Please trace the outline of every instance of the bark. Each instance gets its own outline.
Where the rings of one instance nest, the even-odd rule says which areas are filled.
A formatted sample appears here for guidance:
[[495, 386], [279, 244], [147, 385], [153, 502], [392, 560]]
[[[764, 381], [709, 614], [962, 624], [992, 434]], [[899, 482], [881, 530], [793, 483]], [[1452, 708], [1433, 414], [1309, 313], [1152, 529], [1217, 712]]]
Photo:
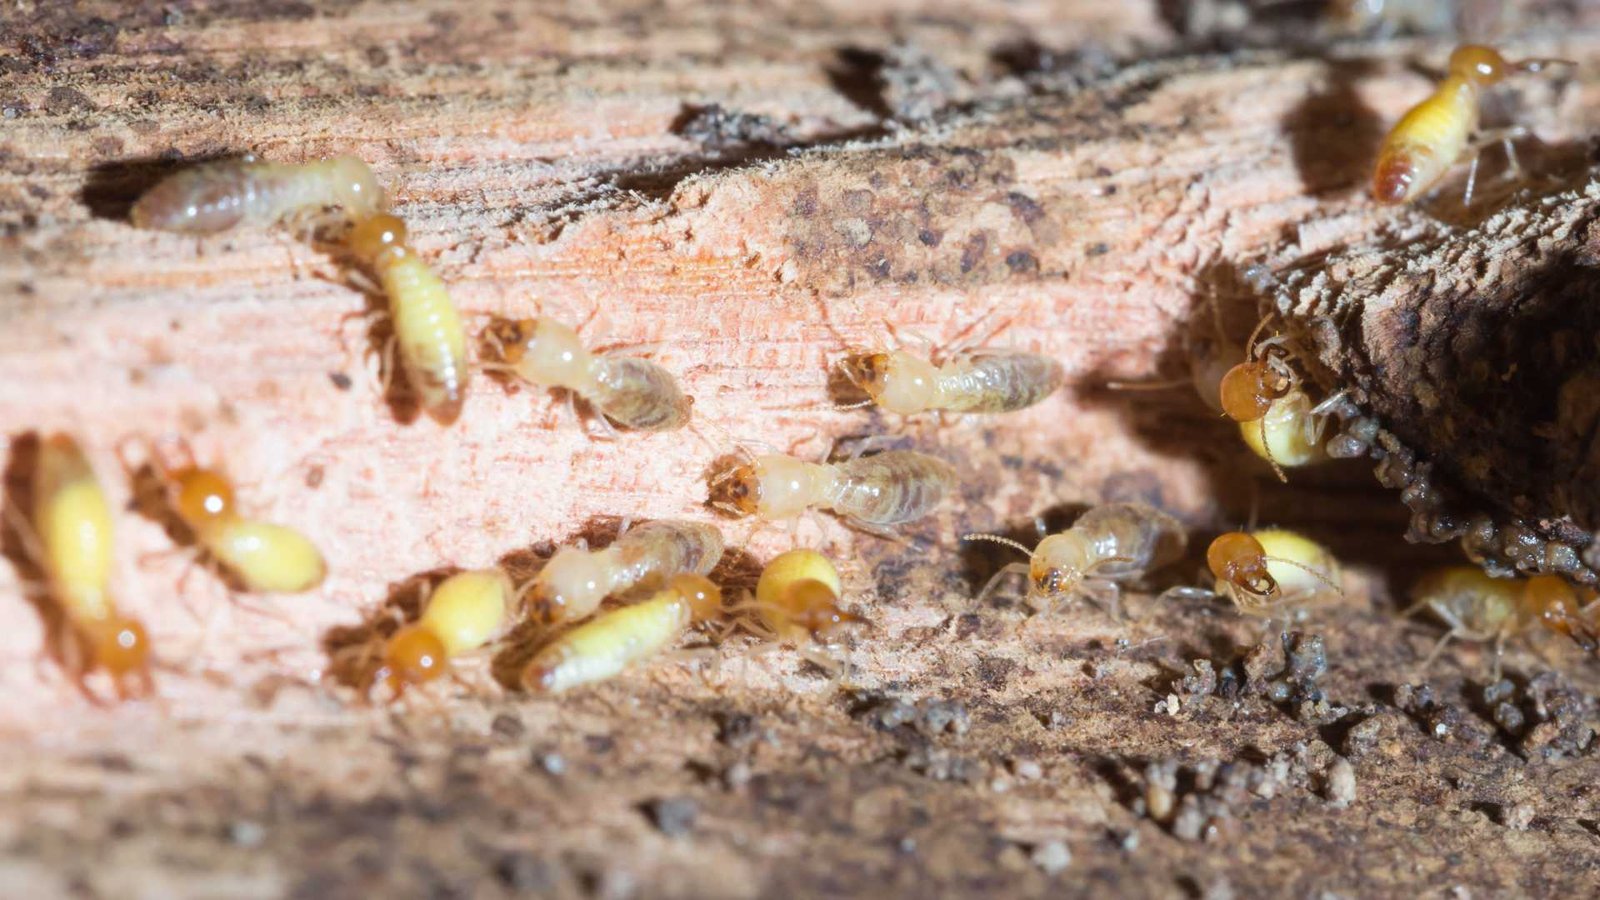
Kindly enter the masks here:
[[1399, 491], [1414, 517], [1407, 537], [1425, 542], [1460, 539], [1467, 552], [1499, 571], [1553, 572], [1594, 584], [1593, 531], [1596, 521], [1594, 424], [1595, 185], [1591, 182], [1579, 190], [1555, 192], [1520, 203], [1471, 229], [1426, 234], [1397, 247], [1365, 248], [1329, 260], [1314, 273], [1295, 271], [1280, 294], [1281, 304], [1325, 367], [1322, 380], [1329, 390], [1344, 389], [1354, 405], [1345, 427], [1349, 454], [1368, 451], [1379, 460], [1379, 479]]
[[[256, 2], [13, 4], [0, 13], [0, 405], [13, 510], [27, 473], [26, 436], [66, 429], [84, 441], [117, 501], [135, 499], [116, 448], [177, 434], [234, 475], [250, 513], [305, 529], [328, 555], [332, 576], [314, 595], [237, 600], [179, 555], [161, 524], [130, 511], [118, 519], [120, 601], [148, 621], [161, 661], [161, 702], [91, 709], [40, 654], [45, 634], [15, 526], [0, 583], [0, 679], [6, 893], [346, 894], [361, 891], [736, 896], [896, 891], [1262, 896], [1319, 892], [1549, 894], [1593, 885], [1595, 678], [1574, 653], [1509, 651], [1512, 686], [1481, 689], [1490, 654], [1454, 649], [1433, 670], [1437, 691], [1405, 684], [1436, 633], [1396, 623], [1411, 566], [1448, 555], [1402, 545], [1408, 511], [1357, 462], [1273, 478], [1190, 392], [1107, 392], [1106, 379], [1180, 378], [1212, 297], [1236, 339], [1253, 327], [1261, 299], [1244, 273], [1262, 263], [1284, 283], [1380, 247], [1359, 275], [1512, 231], [1471, 221], [1506, 206], [1527, 238], [1488, 245], [1511, 255], [1589, 207], [1587, 186], [1547, 208], [1502, 194], [1466, 216], [1449, 199], [1403, 211], [1374, 208], [1363, 188], [1382, 129], [1427, 91], [1450, 37], [1334, 41], [1293, 12], [1232, 3], [626, 4]], [[838, 436], [879, 432], [950, 460], [963, 474], [962, 495], [895, 545], [826, 522], [801, 537], [840, 559], [853, 604], [872, 621], [835, 680], [794, 652], [736, 639], [558, 701], [502, 691], [485, 660], [391, 716], [319, 682], [332, 646], [371, 632], [432, 573], [504, 562], [522, 575], [557, 543], [614, 532], [619, 517], [720, 520], [739, 554], [722, 576], [733, 586], [793, 539], [715, 518], [704, 506], [707, 467], [743, 440], [819, 454]], [[371, 162], [466, 314], [561, 315], [597, 346], [650, 345], [692, 396], [700, 431], [595, 439], [544, 394], [476, 377], [461, 420], [445, 430], [382, 398], [367, 300], [336, 257], [280, 229], [196, 241], [131, 229], [127, 204], [177, 163], [249, 150], [286, 162], [352, 152]], [[1028, 618], [1013, 595], [971, 599], [1005, 557], [960, 548], [953, 536], [975, 529], [1029, 535], [1032, 519], [1115, 499], [1154, 502], [1206, 538], [1258, 515], [1325, 540], [1348, 567], [1348, 603], [1311, 620], [1326, 642], [1326, 675], [1307, 636], [1288, 663], [1259, 627], [1220, 604], [1161, 602], [1132, 591], [1130, 624], [1081, 603]], [[948, 343], [970, 329], [1062, 361], [1070, 387], [1028, 412], [938, 424], [829, 409], [828, 363], [847, 347], [885, 344], [886, 324]], [[1575, 59], [1574, 73], [1515, 81], [1495, 97], [1548, 146], [1525, 160], [1540, 177], [1581, 179], [1596, 115], [1600, 41], [1587, 8], [1515, 3], [1517, 52]], [[1453, 437], [1363, 367], [1402, 345], [1352, 330], [1322, 354], [1322, 388], [1350, 382], [1387, 430], [1420, 455]], [[1561, 494], [1535, 455], [1491, 476], [1448, 462], [1472, 509], [1530, 517]], [[1470, 420], [1475, 446], [1544, 454], [1520, 429], [1522, 418]], [[1551, 317], [1579, 302], [1583, 283], [1545, 295]], [[1148, 585], [1195, 584], [1193, 559]], [[1457, 377], [1470, 347], [1420, 378]], [[1523, 281], [1488, 279], [1502, 309]], [[1331, 286], [1305, 302], [1357, 303]]]

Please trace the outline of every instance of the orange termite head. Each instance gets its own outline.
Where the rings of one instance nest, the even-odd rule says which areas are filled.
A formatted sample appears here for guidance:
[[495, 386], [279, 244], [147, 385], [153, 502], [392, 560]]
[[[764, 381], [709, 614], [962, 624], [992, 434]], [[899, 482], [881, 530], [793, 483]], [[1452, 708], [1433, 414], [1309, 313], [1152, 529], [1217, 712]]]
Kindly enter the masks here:
[[394, 250], [403, 252], [408, 233], [404, 222], [398, 217], [388, 214], [378, 214], [359, 221], [354, 227], [347, 238], [350, 251], [361, 259], [370, 262], [377, 259], [384, 252]]
[[1449, 74], [1483, 86], [1495, 84], [1502, 80], [1517, 67], [1510, 63], [1495, 49], [1482, 45], [1467, 44], [1459, 46], [1451, 55], [1448, 65]]
[[1243, 532], [1230, 532], [1221, 535], [1212, 542], [1207, 551], [1207, 564], [1214, 576], [1255, 596], [1270, 596], [1278, 590], [1277, 582], [1268, 570], [1265, 550], [1259, 540]]
[[782, 601], [791, 620], [817, 638], [826, 638], [844, 626], [866, 623], [864, 618], [841, 609], [838, 605], [839, 597], [830, 585], [815, 579], [804, 579], [789, 586], [786, 590]]
[[876, 396], [884, 390], [889, 373], [891, 360], [889, 353], [872, 353], [852, 354], [839, 361], [839, 369], [849, 381], [870, 395]]
[[377, 676], [380, 680], [386, 676], [390, 686], [397, 695], [408, 686], [420, 684], [434, 679], [443, 674], [447, 665], [446, 650], [441, 640], [430, 630], [414, 624], [403, 628], [390, 639], [385, 649], [383, 667]]
[[1528, 620], [1541, 619], [1547, 622], [1578, 613], [1579, 604], [1573, 588], [1561, 577], [1550, 575], [1537, 575], [1530, 578], [1523, 584], [1521, 602], [1523, 616]]
[[235, 497], [233, 487], [227, 477], [218, 470], [189, 467], [172, 473], [174, 489], [173, 500], [174, 511], [190, 527], [199, 530], [235, 514]]
[[713, 507], [743, 515], [755, 515], [759, 510], [762, 497], [761, 479], [755, 465], [750, 462], [743, 462], [726, 469], [711, 480], [710, 501]]
[[1524, 583], [1520, 600], [1520, 617], [1524, 623], [1530, 624], [1536, 621], [1548, 630], [1567, 636], [1585, 650], [1592, 651], [1596, 649], [1596, 632], [1592, 622], [1588, 621], [1583, 612], [1577, 592], [1564, 578], [1552, 575], [1538, 575], [1530, 578]]
[[486, 341], [493, 346], [500, 362], [514, 366], [520, 362], [527, 353], [529, 343], [533, 338], [537, 323], [531, 318], [513, 319], [495, 316], [485, 330]]
[[676, 593], [685, 599], [690, 609], [692, 620], [698, 622], [710, 620], [719, 614], [723, 608], [722, 590], [703, 576], [686, 573], [673, 576], [667, 583], [667, 589]]
[[135, 618], [113, 614], [107, 618], [85, 622], [82, 626], [95, 666], [105, 669], [119, 683], [128, 676], [147, 670], [149, 663], [149, 638], [145, 627]]
[[1256, 421], [1266, 415], [1273, 401], [1287, 395], [1292, 385], [1268, 363], [1261, 360], [1236, 364], [1223, 377], [1220, 384], [1220, 404], [1226, 416], [1238, 422]]

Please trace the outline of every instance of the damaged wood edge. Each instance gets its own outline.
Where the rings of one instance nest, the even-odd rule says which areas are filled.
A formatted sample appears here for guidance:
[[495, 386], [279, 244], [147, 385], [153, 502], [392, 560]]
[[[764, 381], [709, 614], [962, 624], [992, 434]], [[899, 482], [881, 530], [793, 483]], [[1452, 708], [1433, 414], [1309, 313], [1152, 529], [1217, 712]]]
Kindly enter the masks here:
[[[1411, 514], [1406, 540], [1413, 543], [1459, 542], [1466, 555], [1492, 575], [1559, 574], [1585, 585], [1600, 585], [1600, 546], [1594, 530], [1600, 506], [1593, 483], [1600, 468], [1600, 374], [1593, 304], [1574, 303], [1600, 286], [1592, 229], [1600, 219], [1600, 179], [1578, 188], [1521, 199], [1471, 229], [1459, 230], [1437, 223], [1401, 243], [1375, 244], [1287, 269], [1263, 301], [1284, 318], [1308, 376], [1331, 398], [1338, 429], [1326, 445], [1334, 458], [1373, 458], [1378, 483], [1397, 491]], [[1550, 325], [1547, 345], [1525, 347], [1506, 329], [1518, 320]], [[1571, 317], [1579, 340], [1563, 342], [1566, 318]]]

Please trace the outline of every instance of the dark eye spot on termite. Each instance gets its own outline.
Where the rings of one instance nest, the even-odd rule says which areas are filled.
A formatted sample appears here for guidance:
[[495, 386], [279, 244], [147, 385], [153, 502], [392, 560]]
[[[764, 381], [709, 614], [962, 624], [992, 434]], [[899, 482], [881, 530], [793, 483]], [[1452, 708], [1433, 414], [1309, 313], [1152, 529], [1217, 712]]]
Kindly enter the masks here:
[[348, 391], [352, 386], [352, 379], [346, 373], [336, 371], [328, 373], [331, 382], [339, 391]]

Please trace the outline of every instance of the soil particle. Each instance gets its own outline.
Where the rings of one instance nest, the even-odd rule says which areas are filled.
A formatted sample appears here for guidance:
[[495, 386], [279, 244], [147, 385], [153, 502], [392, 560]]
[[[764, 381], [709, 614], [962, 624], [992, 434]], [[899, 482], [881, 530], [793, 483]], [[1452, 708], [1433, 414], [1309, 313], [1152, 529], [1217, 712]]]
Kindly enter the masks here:
[[1054, 876], [1064, 871], [1071, 865], [1072, 855], [1066, 844], [1060, 841], [1048, 841], [1034, 847], [1030, 855], [1030, 860], [1047, 875]]
[[690, 833], [694, 828], [699, 812], [698, 806], [692, 798], [679, 796], [652, 800], [643, 805], [643, 810], [655, 826], [664, 834], [670, 837], [679, 837]]

